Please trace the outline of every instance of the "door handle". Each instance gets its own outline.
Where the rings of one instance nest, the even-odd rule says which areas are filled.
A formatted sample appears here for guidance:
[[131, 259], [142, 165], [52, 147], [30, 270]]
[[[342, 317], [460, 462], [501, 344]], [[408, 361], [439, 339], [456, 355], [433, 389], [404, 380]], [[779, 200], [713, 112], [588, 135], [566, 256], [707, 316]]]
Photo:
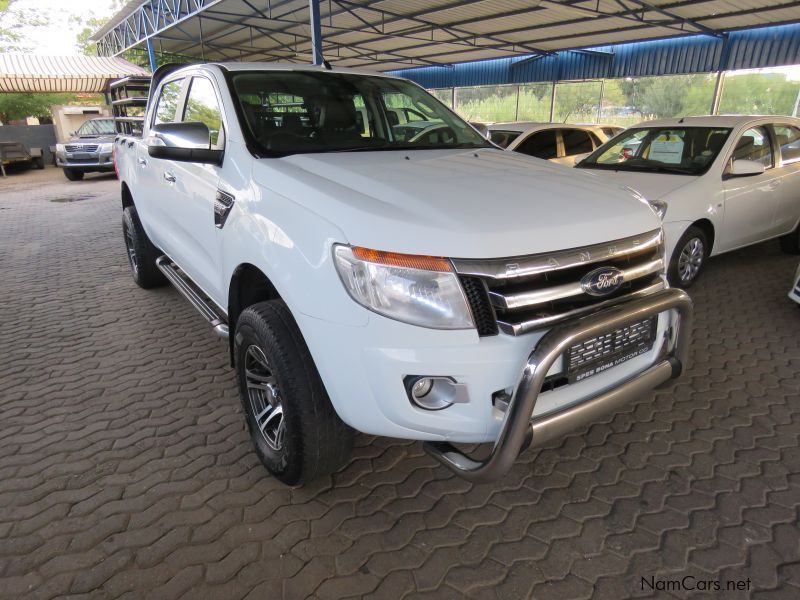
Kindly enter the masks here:
[[165, 180], [173, 184], [176, 180], [176, 178], [174, 174], [168, 171], [164, 171], [164, 172], [163, 176]]
[[138, 164], [141, 166], [146, 166], [147, 164], [147, 160], [143, 158], [139, 157], [141, 158], [138, 158]]

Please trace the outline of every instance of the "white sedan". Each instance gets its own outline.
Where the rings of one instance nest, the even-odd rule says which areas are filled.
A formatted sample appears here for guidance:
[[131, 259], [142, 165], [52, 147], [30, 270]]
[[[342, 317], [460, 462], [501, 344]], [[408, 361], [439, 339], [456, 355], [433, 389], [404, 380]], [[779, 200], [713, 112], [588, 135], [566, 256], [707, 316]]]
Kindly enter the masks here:
[[673, 286], [688, 287], [696, 280], [708, 257], [774, 238], [780, 238], [784, 252], [800, 254], [800, 119], [788, 117], [712, 116], [650, 121], [630, 128], [579, 163], [578, 168], [591, 169], [603, 178], [637, 190], [647, 199], [662, 218], [667, 242], [668, 276]]
[[577, 125], [557, 123], [512, 122], [510, 123], [495, 123], [488, 126], [490, 140], [505, 149], [562, 164], [572, 166], [577, 156], [584, 156], [599, 147], [610, 138], [605, 131], [608, 127], [597, 125]]
[[789, 293], [789, 298], [795, 301], [800, 305], [800, 265], [799, 265], [794, 277], [793, 286]]

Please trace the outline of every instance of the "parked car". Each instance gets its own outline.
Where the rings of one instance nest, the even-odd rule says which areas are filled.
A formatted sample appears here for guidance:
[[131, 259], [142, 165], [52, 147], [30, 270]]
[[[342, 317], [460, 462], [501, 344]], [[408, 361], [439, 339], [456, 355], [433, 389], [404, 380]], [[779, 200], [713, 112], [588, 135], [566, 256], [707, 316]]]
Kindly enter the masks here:
[[7, 167], [15, 167], [44, 169], [44, 163], [41, 148], [32, 148], [30, 152], [25, 148], [23, 144], [18, 142], [0, 142], [0, 165], [4, 174]]
[[496, 123], [488, 126], [491, 141], [507, 150], [516, 152], [562, 164], [572, 166], [575, 161], [575, 156], [590, 153], [607, 141], [608, 137], [600, 126], [590, 125], [575, 125], [559, 123], [545, 123], [516, 122], [512, 123]]
[[[594, 177], [498, 149], [422, 88], [398, 77], [350, 70], [269, 63], [235, 63], [164, 67], [155, 73], [142, 138], [120, 136], [115, 145], [121, 187], [123, 231], [133, 279], [144, 289], [170, 281], [228, 343], [252, 440], [263, 465], [279, 480], [294, 485], [339, 468], [349, 457], [353, 428], [370, 434], [425, 440], [427, 451], [455, 472], [476, 482], [502, 477], [525, 446], [558, 437], [578, 425], [606, 417], [621, 404], [678, 375], [687, 356], [692, 304], [685, 292], [665, 287], [661, 224], [651, 207], [626, 190], [597, 181]], [[434, 138], [397, 137], [387, 105], [408, 105], [445, 130]], [[485, 459], [466, 456], [451, 443], [496, 442]], [[295, 117], [276, 119], [272, 104], [290, 96], [298, 105]]]
[[669, 281], [675, 286], [688, 287], [698, 278], [708, 257], [774, 238], [780, 238], [782, 248], [789, 253], [800, 253], [800, 119], [786, 117], [712, 116], [661, 120], [646, 122], [629, 129], [578, 164], [578, 168], [593, 170], [603, 180], [631, 187], [648, 199], [662, 216], [667, 243]]
[[600, 124], [596, 126], [601, 129], [608, 139], [610, 139], [623, 132], [626, 128], [621, 126]]
[[85, 121], [66, 143], [56, 145], [56, 165], [62, 168], [67, 179], [71, 181], [77, 181], [82, 179], [86, 173], [95, 172], [114, 172], [114, 165], [112, 153], [113, 143], [116, 133], [113, 118], [94, 118]]
[[789, 293], [789, 298], [793, 300], [800, 305], [800, 265], [799, 265], [794, 277], [793, 282], [793, 286]]

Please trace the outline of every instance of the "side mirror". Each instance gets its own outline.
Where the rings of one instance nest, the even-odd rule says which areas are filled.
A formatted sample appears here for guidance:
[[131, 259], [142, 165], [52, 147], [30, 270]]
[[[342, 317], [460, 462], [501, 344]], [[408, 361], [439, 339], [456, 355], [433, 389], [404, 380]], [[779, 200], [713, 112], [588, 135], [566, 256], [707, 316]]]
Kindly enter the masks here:
[[739, 177], [759, 175], [765, 172], [765, 166], [760, 162], [743, 159], [733, 160], [728, 173], [729, 177]]
[[187, 122], [183, 123], [165, 123], [156, 125], [152, 127], [147, 141], [148, 153], [151, 157], [184, 162], [221, 165], [223, 157], [223, 150], [211, 149], [211, 138], [209, 129], [205, 124], [198, 122]]
[[578, 154], [573, 156], [574, 159], [573, 166], [576, 165], [586, 158], [592, 153], [590, 152], [585, 153]]

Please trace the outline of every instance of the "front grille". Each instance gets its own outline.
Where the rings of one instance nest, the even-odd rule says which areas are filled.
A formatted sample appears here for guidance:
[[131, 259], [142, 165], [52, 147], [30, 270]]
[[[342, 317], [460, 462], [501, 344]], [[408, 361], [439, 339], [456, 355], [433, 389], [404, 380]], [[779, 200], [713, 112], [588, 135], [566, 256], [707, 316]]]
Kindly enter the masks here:
[[[480, 335], [490, 335], [499, 331], [517, 336], [536, 329], [545, 328], [564, 320], [618, 302], [624, 297], [651, 293], [664, 287], [663, 235], [659, 229], [642, 235], [593, 246], [563, 251], [546, 255], [536, 255], [494, 260], [456, 259], [452, 261], [460, 276]], [[581, 281], [595, 269], [611, 267], [619, 271], [619, 287], [610, 293], [588, 293]]]
[[95, 144], [91, 145], [88, 144], [84, 145], [69, 145], [65, 145], [65, 150], [68, 152], [80, 152], [93, 153], [98, 151], [99, 145]]

